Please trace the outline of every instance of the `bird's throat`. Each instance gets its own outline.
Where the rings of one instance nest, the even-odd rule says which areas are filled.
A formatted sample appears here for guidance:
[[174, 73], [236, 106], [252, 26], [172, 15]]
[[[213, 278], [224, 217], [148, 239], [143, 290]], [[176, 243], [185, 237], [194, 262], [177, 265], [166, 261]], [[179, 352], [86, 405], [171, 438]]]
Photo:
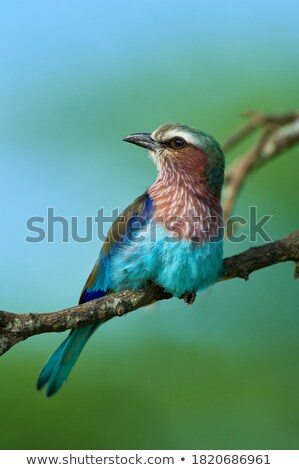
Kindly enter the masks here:
[[208, 183], [204, 177], [196, 176], [183, 172], [173, 171], [161, 171], [155, 182], [149, 189], [149, 194], [153, 201], [156, 221], [173, 234], [176, 238], [193, 240], [203, 244], [212, 239], [217, 241], [222, 234], [223, 218], [220, 196], [212, 193], [209, 189]]

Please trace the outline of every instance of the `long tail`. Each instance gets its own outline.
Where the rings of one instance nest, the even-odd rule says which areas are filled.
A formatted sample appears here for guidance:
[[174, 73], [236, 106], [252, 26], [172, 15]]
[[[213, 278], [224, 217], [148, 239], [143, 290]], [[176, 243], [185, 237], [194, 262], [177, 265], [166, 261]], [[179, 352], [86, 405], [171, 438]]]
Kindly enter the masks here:
[[41, 372], [38, 379], [37, 388], [39, 391], [43, 386], [47, 384], [46, 395], [49, 397], [57, 392], [66, 380], [69, 374], [76, 362], [85, 344], [97, 327], [99, 326], [100, 322], [92, 324], [72, 330], [69, 335], [55, 351], [50, 357]]

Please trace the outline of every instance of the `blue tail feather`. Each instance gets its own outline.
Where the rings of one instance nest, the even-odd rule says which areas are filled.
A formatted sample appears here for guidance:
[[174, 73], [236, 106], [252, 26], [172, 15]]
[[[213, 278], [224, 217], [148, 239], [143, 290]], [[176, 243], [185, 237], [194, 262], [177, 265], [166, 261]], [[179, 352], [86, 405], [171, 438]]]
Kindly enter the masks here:
[[57, 392], [66, 380], [71, 370], [75, 364], [83, 348], [87, 341], [98, 326], [100, 322], [92, 324], [72, 330], [70, 334], [52, 355], [42, 370], [38, 379], [37, 388], [40, 389], [47, 383], [48, 383], [46, 395], [50, 396]]
[[52, 354], [49, 358], [39, 375], [37, 383], [37, 390], [40, 390], [49, 380], [54, 368], [56, 364], [59, 360], [62, 355], [66, 345], [68, 338], [66, 338], [60, 345]]

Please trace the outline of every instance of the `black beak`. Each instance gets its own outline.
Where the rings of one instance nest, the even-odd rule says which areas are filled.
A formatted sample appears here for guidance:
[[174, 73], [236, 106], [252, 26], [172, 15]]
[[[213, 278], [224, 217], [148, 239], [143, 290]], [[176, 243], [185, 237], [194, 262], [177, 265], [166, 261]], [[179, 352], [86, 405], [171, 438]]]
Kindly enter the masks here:
[[151, 138], [151, 134], [147, 133], [139, 133], [137, 134], [131, 134], [127, 136], [123, 139], [123, 141], [135, 144], [135, 145], [143, 147], [153, 151], [156, 151], [160, 146], [160, 144]]

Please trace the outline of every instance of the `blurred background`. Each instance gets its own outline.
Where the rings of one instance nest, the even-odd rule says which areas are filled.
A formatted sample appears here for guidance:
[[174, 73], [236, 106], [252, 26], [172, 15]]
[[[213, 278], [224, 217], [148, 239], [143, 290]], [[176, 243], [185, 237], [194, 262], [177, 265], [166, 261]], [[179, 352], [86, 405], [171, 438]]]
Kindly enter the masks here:
[[[156, 170], [144, 151], [122, 142], [122, 136], [134, 132], [151, 131], [166, 122], [182, 122], [208, 131], [222, 142], [243, 123], [240, 112], [251, 108], [264, 112], [282, 113], [298, 107], [299, 62], [298, 1], [284, 1], [159, 1], [43, 0], [0, 0], [0, 156], [1, 239], [0, 252], [1, 309], [15, 312], [44, 312], [58, 310], [77, 303], [82, 288], [102, 245], [95, 237], [90, 243], [62, 242], [61, 227], [56, 226], [54, 243], [27, 243], [26, 219], [33, 216], [46, 217], [48, 207], [53, 207], [56, 215], [79, 218], [79, 233], [84, 236], [86, 216], [94, 216], [102, 206], [108, 216], [114, 207], [122, 209], [155, 180]], [[50, 400], [34, 390], [37, 376], [46, 359], [67, 334], [42, 335], [19, 344], [0, 360], [1, 394], [1, 421], [0, 440], [2, 449], [233, 449], [298, 448], [299, 442], [299, 308], [299, 288], [293, 277], [294, 266], [289, 263], [254, 273], [249, 282], [235, 280], [217, 285], [188, 308], [179, 300], [166, 301], [105, 324], [90, 341], [64, 388]], [[234, 212], [246, 218], [249, 205], [257, 205], [259, 214], [274, 215], [266, 227], [272, 239], [281, 238], [298, 227], [298, 148], [286, 153], [250, 177]], [[245, 250], [250, 245], [246, 241], [240, 245], [225, 244], [225, 256]], [[228, 164], [243, 150], [242, 146], [227, 156]]]

